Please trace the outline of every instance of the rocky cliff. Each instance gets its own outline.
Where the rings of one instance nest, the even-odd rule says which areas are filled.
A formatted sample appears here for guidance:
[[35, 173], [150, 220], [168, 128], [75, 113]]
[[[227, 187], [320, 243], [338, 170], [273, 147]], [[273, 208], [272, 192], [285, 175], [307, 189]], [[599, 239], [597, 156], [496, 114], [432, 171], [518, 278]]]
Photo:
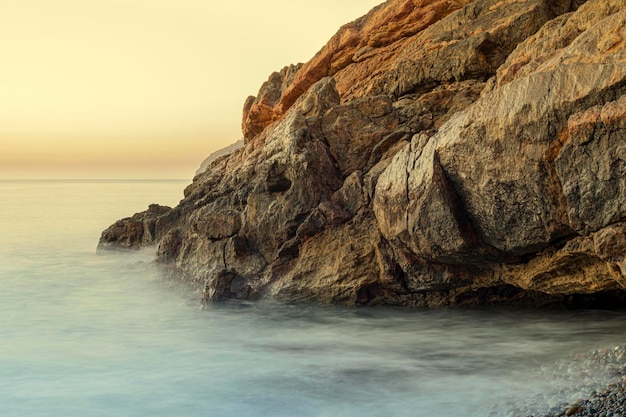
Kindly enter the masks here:
[[312, 301], [328, 303], [430, 306], [507, 302], [533, 302], [623, 299], [626, 288], [626, 10], [625, 0], [388, 0], [363, 17], [342, 27], [311, 61], [273, 73], [255, 97], [247, 98], [243, 113], [244, 147], [215, 161], [186, 188], [185, 197], [175, 209], [153, 205], [146, 212], [119, 221], [101, 234], [100, 249], [158, 244], [158, 262], [174, 266], [181, 275], [204, 285], [206, 300], [273, 298], [288, 302]]

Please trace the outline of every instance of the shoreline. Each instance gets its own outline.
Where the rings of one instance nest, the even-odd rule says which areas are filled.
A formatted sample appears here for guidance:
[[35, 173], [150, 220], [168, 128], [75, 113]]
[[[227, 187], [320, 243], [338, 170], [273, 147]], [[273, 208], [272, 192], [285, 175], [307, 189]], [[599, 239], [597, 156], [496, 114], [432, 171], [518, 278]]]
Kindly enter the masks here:
[[576, 417], [583, 416], [606, 417], [621, 417], [626, 416], [626, 374], [622, 374], [624, 375], [616, 382], [609, 384], [606, 388], [599, 392], [593, 392], [588, 398], [575, 401], [571, 403], [563, 403], [546, 414], [541, 417]]
[[589, 355], [578, 356], [570, 363], [563, 362], [557, 369], [555, 373], [555, 380], [561, 379], [572, 384], [572, 390], [560, 389], [554, 392], [539, 394], [533, 398], [527, 399], [525, 403], [491, 412], [490, 417], [502, 416], [511, 417], [626, 417], [626, 345], [596, 350]]

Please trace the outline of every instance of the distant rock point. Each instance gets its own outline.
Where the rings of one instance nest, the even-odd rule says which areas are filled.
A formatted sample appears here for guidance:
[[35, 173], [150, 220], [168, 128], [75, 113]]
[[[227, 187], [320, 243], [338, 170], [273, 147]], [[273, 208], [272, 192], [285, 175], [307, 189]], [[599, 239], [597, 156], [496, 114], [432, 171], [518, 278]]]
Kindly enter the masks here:
[[237, 141], [232, 144], [227, 146], [212, 153], [203, 161], [198, 169], [195, 174], [196, 176], [201, 174], [206, 171], [206, 170], [211, 163], [220, 157], [225, 156], [244, 146], [244, 142], [243, 139]]

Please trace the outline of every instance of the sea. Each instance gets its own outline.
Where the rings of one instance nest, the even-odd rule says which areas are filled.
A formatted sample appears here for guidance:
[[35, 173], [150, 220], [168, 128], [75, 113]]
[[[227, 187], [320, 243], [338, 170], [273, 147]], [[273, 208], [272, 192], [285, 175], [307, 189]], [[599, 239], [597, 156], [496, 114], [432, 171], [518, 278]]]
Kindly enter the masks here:
[[154, 262], [154, 247], [139, 251], [95, 253], [100, 232], [116, 220], [146, 209], [151, 202], [174, 206], [180, 200], [187, 181], [66, 181], [0, 180], [0, 417], [412, 417], [507, 417], [532, 415], [562, 408], [615, 379], [625, 360], [623, 347], [626, 343], [626, 312], [613, 310], [517, 309], [512, 307], [417, 310], [388, 307], [355, 307], [280, 304], [273, 302], [221, 302], [202, 307], [198, 290], [161, 271]]

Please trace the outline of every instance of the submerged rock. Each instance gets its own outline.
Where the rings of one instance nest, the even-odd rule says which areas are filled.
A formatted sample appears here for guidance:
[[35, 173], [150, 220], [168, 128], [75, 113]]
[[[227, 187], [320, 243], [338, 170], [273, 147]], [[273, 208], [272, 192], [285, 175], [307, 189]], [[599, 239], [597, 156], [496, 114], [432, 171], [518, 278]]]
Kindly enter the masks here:
[[272, 74], [256, 96], [246, 100], [243, 117], [244, 146], [210, 163], [185, 190], [185, 197], [175, 209], [152, 209], [116, 223], [103, 233], [99, 247], [131, 248], [158, 243], [158, 258], [204, 286], [204, 300], [275, 298], [286, 302], [313, 301], [329, 303], [428, 306], [514, 302], [537, 304], [562, 301], [572, 306], [588, 305], [596, 300], [623, 302], [626, 283], [626, 8], [622, 0], [556, 1], [472, 0], [390, 0], [356, 21], [344, 26], [312, 60]]

